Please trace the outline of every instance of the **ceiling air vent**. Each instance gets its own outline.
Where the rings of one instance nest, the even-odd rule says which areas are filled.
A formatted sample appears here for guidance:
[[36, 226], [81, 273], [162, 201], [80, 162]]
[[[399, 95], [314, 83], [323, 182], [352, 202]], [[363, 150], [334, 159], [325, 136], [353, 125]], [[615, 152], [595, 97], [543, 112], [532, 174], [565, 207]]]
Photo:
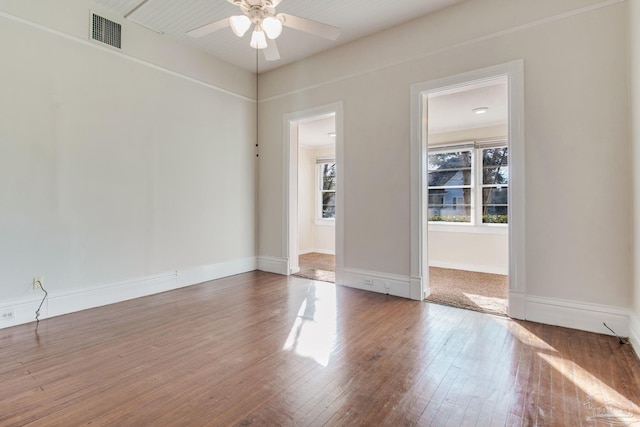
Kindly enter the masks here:
[[121, 37], [122, 33], [121, 24], [119, 24], [103, 17], [92, 13], [92, 24], [91, 37], [92, 39], [109, 45], [119, 49], [121, 48]]

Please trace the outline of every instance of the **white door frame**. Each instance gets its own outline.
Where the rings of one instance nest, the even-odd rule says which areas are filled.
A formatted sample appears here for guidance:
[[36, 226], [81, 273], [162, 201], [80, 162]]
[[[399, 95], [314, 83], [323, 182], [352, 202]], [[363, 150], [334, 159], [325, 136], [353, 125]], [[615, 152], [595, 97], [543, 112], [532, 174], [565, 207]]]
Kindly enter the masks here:
[[298, 256], [298, 122], [305, 119], [325, 117], [335, 115], [336, 173], [337, 184], [336, 191], [335, 247], [335, 264], [336, 284], [342, 283], [344, 264], [344, 196], [343, 161], [344, 157], [343, 134], [343, 106], [341, 101], [331, 104], [286, 114], [283, 118], [284, 154], [284, 223], [283, 253], [287, 263], [287, 276], [299, 272]]
[[423, 205], [427, 199], [427, 149], [426, 144], [427, 120], [427, 96], [431, 93], [506, 76], [508, 80], [509, 142], [509, 217], [509, 290], [508, 313], [511, 318], [525, 319], [526, 264], [525, 241], [525, 156], [524, 129], [524, 69], [522, 60], [516, 60], [507, 63], [422, 83], [411, 85], [411, 269], [412, 299], [422, 299], [429, 295], [426, 231], [428, 224]]

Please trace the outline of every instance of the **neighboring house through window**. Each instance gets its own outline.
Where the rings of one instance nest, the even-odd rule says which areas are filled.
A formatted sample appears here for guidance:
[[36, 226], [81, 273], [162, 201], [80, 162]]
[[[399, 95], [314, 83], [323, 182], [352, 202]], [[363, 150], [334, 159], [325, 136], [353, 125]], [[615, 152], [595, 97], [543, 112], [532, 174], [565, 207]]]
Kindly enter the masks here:
[[428, 162], [428, 221], [435, 223], [464, 223], [472, 225], [489, 224], [506, 224], [508, 220], [508, 191], [509, 177], [508, 148], [505, 141], [491, 141], [441, 146], [429, 149]]

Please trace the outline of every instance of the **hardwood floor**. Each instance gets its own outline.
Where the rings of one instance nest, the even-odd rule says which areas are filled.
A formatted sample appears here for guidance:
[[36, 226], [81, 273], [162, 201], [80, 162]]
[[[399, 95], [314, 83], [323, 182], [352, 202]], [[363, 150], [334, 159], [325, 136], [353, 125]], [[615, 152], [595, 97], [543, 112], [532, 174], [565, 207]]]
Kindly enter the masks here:
[[39, 325], [29, 324], [0, 330], [0, 426], [142, 425], [221, 426], [239, 425], [318, 426], [324, 425], [403, 426], [413, 425], [460, 426], [526, 425], [577, 426], [640, 425], [640, 363], [629, 345], [622, 346], [612, 337], [526, 322], [438, 305], [386, 296], [303, 279], [253, 272], [144, 298], [41, 321]]

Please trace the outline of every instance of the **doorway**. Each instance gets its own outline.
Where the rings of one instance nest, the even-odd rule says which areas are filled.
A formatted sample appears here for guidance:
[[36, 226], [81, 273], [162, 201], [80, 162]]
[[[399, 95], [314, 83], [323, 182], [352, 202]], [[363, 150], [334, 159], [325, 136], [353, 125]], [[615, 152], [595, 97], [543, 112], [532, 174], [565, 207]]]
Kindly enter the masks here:
[[[525, 267], [524, 154], [524, 104], [523, 61], [517, 60], [508, 63], [427, 82], [413, 85], [411, 89], [412, 126], [411, 145], [412, 207], [411, 211], [412, 249], [411, 254], [412, 294], [424, 299], [432, 293], [429, 277], [430, 252], [436, 250], [430, 246], [429, 226], [435, 222], [444, 230], [478, 226], [483, 230], [493, 224], [505, 230], [507, 243], [508, 315], [515, 318], [524, 318], [525, 298]], [[461, 93], [473, 87], [479, 88], [496, 82], [503, 78], [507, 84], [507, 106], [506, 138], [467, 136], [458, 135], [457, 141], [449, 141], [449, 147], [440, 151], [441, 158], [432, 158], [435, 162], [452, 161], [451, 156], [459, 156], [458, 161], [469, 163], [468, 181], [464, 181], [464, 174], [452, 167], [445, 173], [440, 173], [443, 182], [436, 182], [437, 172], [432, 178], [432, 190], [443, 190], [447, 185], [447, 175], [458, 173], [459, 182], [456, 191], [441, 191], [429, 193], [429, 155], [438, 153], [429, 146], [429, 98], [448, 93]], [[509, 179], [506, 191], [499, 188], [505, 183], [479, 184], [483, 179], [481, 170], [492, 165], [483, 163], [484, 156], [508, 154], [508, 171], [501, 177]], [[497, 189], [502, 198], [496, 196], [483, 201], [483, 194], [492, 192], [484, 189], [484, 185]], [[475, 114], [472, 109], [486, 106], [474, 105], [465, 107]], [[508, 222], [506, 226], [498, 225], [500, 220]], [[431, 142], [439, 142], [432, 134]], [[469, 153], [465, 154], [446, 154], [447, 149], [451, 153]], [[457, 220], [458, 224], [445, 224]], [[509, 203], [497, 203], [506, 199]], [[438, 206], [441, 213], [436, 212]]]
[[299, 270], [295, 275], [299, 277], [335, 283], [335, 230], [337, 177], [336, 173], [335, 114], [310, 118], [298, 121], [298, 262]]
[[508, 80], [505, 75], [496, 78], [431, 92], [426, 95], [427, 133], [427, 197], [426, 201], [429, 281], [430, 294], [426, 299], [431, 302], [500, 315], [507, 315], [508, 281], [508, 203], [509, 181], [508, 100]]
[[[288, 265], [287, 274], [311, 275], [316, 272], [308, 270], [320, 270], [319, 276], [309, 277], [314, 279], [341, 283], [343, 267], [343, 218], [344, 189], [342, 160], [343, 156], [342, 131], [342, 103], [337, 103], [285, 115], [284, 120], [285, 150], [285, 202], [287, 214], [285, 218], [285, 253]], [[304, 263], [310, 259], [317, 264]], [[299, 263], [302, 254], [303, 264]]]

